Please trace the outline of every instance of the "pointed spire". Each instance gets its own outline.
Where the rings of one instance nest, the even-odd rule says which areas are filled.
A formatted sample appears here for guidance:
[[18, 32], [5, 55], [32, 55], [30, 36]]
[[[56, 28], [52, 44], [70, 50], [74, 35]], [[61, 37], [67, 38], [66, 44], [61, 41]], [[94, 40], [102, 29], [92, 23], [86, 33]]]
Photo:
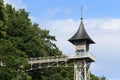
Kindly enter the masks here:
[[81, 22], [79, 27], [77, 31], [69, 40], [70, 42], [74, 44], [74, 42], [86, 41], [86, 42], [90, 44], [94, 44], [95, 43], [90, 37], [86, 31], [84, 27], [83, 20], [82, 16], [81, 18]]
[[74, 44], [74, 42], [87, 41], [87, 43], [92, 44], [96, 43], [89, 37], [89, 36], [84, 27], [83, 20], [83, 7], [81, 7], [81, 19], [80, 17], [81, 21], [81, 22], [79, 27], [77, 31], [69, 40], [70, 42]]
[[95, 43], [89, 36], [84, 27], [82, 19], [79, 27], [79, 28], [75, 34], [69, 39], [70, 42], [74, 44], [74, 42], [78, 42], [83, 41], [83, 40], [88, 42], [90, 44], [94, 44]]
[[81, 5], [81, 18], [80, 18], [82, 22], [83, 18], [83, 7]]

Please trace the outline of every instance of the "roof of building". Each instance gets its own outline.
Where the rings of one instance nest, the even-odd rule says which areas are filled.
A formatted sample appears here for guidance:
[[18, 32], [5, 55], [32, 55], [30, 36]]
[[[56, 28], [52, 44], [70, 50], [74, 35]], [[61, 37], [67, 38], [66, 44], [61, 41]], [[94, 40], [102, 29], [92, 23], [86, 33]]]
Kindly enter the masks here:
[[90, 44], [94, 44], [95, 43], [90, 37], [86, 31], [84, 27], [83, 21], [81, 17], [81, 22], [79, 27], [77, 31], [68, 41], [71, 41], [69, 42], [73, 43], [77, 41], [78, 42], [82, 40], [82, 41], [85, 40]]

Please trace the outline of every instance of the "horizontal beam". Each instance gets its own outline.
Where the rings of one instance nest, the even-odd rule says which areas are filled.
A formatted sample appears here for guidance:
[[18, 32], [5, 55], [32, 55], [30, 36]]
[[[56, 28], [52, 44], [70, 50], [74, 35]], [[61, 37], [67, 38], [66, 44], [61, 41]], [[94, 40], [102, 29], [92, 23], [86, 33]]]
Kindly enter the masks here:
[[68, 62], [72, 60], [79, 60], [86, 59], [90, 61], [91, 62], [95, 62], [95, 56], [92, 54], [88, 52], [84, 52], [83, 55], [77, 56], [67, 57], [69, 56], [56, 56], [44, 57], [30, 58], [28, 63], [31, 64], [36, 64], [37, 63], [41, 64], [44, 63], [42, 64], [46, 63], [57, 62], [63, 62], [61, 61], [65, 62], [68, 61]]
[[[77, 56], [67, 57], [69, 56], [56, 56], [44, 57], [30, 58], [29, 57], [28, 64], [30, 65], [30, 69], [31, 69], [35, 68], [34, 69], [38, 68], [53, 67], [70, 67], [74, 65], [70, 65], [68, 64], [73, 63], [79, 61], [85, 60], [90, 63], [93, 62], [95, 62], [95, 56], [88, 52], [84, 52], [83, 55]], [[0, 66], [5, 66], [5, 65], [1, 60], [0, 62]]]
[[[62, 66], [66, 67], [70, 66], [71, 68], [71, 65], [70, 65], [68, 64], [73, 63], [79, 61], [85, 60], [90, 63], [93, 62], [95, 62], [95, 56], [88, 52], [84, 52], [84, 54], [80, 56], [75, 56], [71, 57], [65, 56], [57, 56], [45, 57], [31, 58], [29, 60], [29, 64], [31, 65], [31, 69], [35, 68], [39, 68], [52, 67], [62, 67], [60, 66], [64, 67]], [[73, 66], [75, 65], [72, 65], [72, 67]]]

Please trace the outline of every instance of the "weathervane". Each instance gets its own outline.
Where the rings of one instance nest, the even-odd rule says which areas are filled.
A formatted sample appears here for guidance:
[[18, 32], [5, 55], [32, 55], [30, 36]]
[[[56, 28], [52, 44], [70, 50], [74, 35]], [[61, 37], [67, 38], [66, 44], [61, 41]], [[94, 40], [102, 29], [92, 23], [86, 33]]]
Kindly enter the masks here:
[[83, 7], [81, 5], [81, 20], [83, 20]]

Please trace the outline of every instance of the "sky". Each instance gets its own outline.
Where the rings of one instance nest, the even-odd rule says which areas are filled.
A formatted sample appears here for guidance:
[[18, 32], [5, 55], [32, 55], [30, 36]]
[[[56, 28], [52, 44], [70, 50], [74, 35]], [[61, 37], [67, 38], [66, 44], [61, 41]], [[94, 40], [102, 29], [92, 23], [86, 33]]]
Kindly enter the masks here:
[[17, 10], [21, 8], [27, 9], [25, 10], [30, 13], [29, 16], [31, 19], [33, 23], [38, 23], [40, 27], [40, 28], [49, 30], [51, 35], [57, 36], [56, 37], [57, 41], [56, 43], [60, 50], [66, 55], [74, 55], [74, 51], [73, 46], [69, 41], [68, 43], [68, 39], [73, 36], [73, 35], [77, 30], [80, 24], [81, 12], [81, 5], [83, 8], [83, 18], [84, 25], [90, 37], [94, 40], [96, 44], [92, 44], [90, 47], [90, 52], [96, 56], [96, 62], [92, 63], [91, 66], [91, 72], [98, 76], [106, 76], [108, 80], [120, 80], [120, 49], [120, 23], [120, 0], [4, 0], [5, 5], [7, 3], [8, 3], [14, 6]]

